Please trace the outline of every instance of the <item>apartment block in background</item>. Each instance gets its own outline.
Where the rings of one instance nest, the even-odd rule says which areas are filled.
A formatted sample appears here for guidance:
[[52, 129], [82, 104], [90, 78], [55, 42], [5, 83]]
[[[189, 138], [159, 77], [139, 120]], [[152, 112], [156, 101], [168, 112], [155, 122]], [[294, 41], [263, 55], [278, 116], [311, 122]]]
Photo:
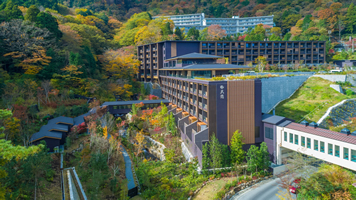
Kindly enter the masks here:
[[243, 33], [250, 28], [254, 28], [256, 25], [261, 24], [267, 25], [273, 28], [274, 24], [273, 19], [274, 15], [268, 16], [263, 16], [249, 17], [241, 18], [238, 16], [233, 16], [230, 18], [205, 18], [205, 13], [198, 13], [196, 14], [179, 15], [161, 16], [154, 16], [153, 19], [157, 18], [162, 17], [170, 18], [174, 23], [175, 27], [179, 27], [180, 29], [184, 28], [185, 32], [194, 27], [199, 30], [203, 30], [211, 25], [220, 25], [223, 30], [225, 30], [228, 35], [231, 35], [239, 33]]

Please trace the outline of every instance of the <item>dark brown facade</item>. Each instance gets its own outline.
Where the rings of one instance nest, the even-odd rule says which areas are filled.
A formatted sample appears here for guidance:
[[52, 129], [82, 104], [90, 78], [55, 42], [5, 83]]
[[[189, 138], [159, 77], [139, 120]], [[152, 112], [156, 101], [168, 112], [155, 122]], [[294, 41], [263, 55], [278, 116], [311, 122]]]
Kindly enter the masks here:
[[228, 59], [229, 64], [243, 65], [247, 65], [254, 61], [259, 56], [264, 56], [269, 64], [282, 65], [297, 63], [306, 64], [320, 64], [325, 63], [325, 57], [326, 53], [324, 41], [243, 41], [166, 41], [162, 42], [145, 45], [139, 46], [138, 45], [137, 52], [138, 57], [141, 62], [138, 77], [140, 81], [158, 81], [159, 77], [158, 69], [163, 68], [166, 61], [165, 60], [174, 57], [196, 52], [197, 53], [207, 54], [211, 55], [222, 56]]
[[[257, 92], [261, 93], [260, 87], [261, 87], [260, 80], [220, 81], [206, 81], [194, 79], [190, 79], [175, 77], [164, 76], [160, 77], [162, 81], [161, 85], [163, 97], [168, 100], [177, 107], [177, 112], [183, 112], [184, 116], [188, 115], [199, 121], [197, 131], [197, 133], [203, 130], [202, 126], [208, 127], [209, 141], [214, 134], [223, 144], [230, 144], [233, 132], [239, 130], [245, 138], [244, 142], [247, 144], [254, 144], [259, 141], [261, 134], [259, 133], [260, 129], [260, 125], [261, 105], [261, 101], [257, 100], [261, 98], [261, 94], [254, 94]], [[181, 132], [184, 132], [184, 126], [181, 127]], [[191, 120], [192, 123], [196, 120]]]

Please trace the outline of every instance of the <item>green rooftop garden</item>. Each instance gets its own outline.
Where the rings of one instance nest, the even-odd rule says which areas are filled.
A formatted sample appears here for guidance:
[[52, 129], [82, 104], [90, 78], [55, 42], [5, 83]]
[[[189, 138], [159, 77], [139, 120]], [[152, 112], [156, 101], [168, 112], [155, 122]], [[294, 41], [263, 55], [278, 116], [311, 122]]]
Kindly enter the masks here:
[[294, 120], [298, 122], [304, 119], [308, 121], [318, 121], [325, 113], [329, 107], [336, 104], [345, 99], [355, 98], [356, 96], [352, 94], [345, 95], [338, 92], [331, 88], [329, 84], [336, 84], [332, 82], [318, 77], [310, 77], [303, 85], [292, 97], [281, 102], [276, 108], [276, 115], [283, 116]]

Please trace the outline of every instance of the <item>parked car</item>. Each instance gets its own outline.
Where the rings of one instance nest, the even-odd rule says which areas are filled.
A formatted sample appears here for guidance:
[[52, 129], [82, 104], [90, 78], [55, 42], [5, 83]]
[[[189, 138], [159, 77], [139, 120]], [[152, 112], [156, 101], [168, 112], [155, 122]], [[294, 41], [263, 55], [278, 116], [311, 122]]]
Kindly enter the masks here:
[[297, 178], [299, 179], [295, 179], [289, 186], [289, 189], [291, 193], [296, 194], [297, 194], [298, 189], [300, 189], [300, 185], [299, 184], [301, 180], [302, 179]]

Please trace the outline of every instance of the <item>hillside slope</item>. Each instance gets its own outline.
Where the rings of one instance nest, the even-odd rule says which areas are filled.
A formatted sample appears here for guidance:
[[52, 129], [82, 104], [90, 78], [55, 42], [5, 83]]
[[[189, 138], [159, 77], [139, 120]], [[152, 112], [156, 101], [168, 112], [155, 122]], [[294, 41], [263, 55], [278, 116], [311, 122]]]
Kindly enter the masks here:
[[301, 121], [303, 118], [308, 121], [313, 121], [317, 122], [324, 114], [329, 107], [345, 99], [354, 98], [353, 96], [349, 96], [339, 93], [330, 87], [331, 82], [321, 78], [317, 77], [310, 77], [304, 84], [291, 98], [284, 101], [279, 104], [276, 108], [276, 115], [283, 116], [294, 120], [297, 122]]

